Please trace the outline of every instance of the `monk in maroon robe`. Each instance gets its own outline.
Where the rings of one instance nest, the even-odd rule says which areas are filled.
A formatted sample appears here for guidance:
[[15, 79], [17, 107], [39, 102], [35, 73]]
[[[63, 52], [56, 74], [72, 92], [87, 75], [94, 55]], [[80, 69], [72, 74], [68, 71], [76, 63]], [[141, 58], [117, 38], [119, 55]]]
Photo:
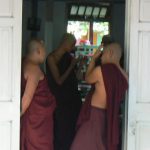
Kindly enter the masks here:
[[101, 66], [95, 67], [95, 60], [99, 57], [101, 53], [99, 50], [94, 54], [90, 63], [87, 70], [85, 79], [89, 84], [94, 84], [94, 88], [92, 89], [87, 97], [79, 116], [77, 127], [77, 131], [76, 136], [72, 145], [71, 150], [118, 150], [119, 138], [119, 110], [120, 104], [124, 97], [126, 91], [128, 87], [128, 77], [125, 71], [121, 67], [119, 63], [121, 57], [122, 51], [120, 45], [116, 43], [112, 43], [105, 47], [101, 58], [102, 64]]
[[[78, 90], [78, 83], [76, 71], [75, 72], [76, 65], [79, 60], [74, 58], [70, 54], [74, 48], [76, 41], [74, 35], [67, 33], [66, 32], [63, 36], [61, 41], [57, 49], [56, 49], [49, 54], [47, 58], [47, 64], [46, 66], [49, 85], [52, 91], [56, 98], [57, 106], [54, 117], [54, 149], [57, 150], [70, 150], [70, 147], [74, 138], [76, 126], [76, 124], [82, 103], [79, 91]], [[78, 73], [82, 67], [81, 67], [79, 67]]]
[[53, 150], [53, 114], [55, 107], [55, 99], [53, 95], [52, 95], [47, 83], [47, 80], [44, 74], [41, 70], [39, 66], [39, 64], [43, 63], [45, 58], [45, 49], [43, 44], [41, 40], [35, 39], [34, 39], [29, 42], [28, 49], [28, 53], [24, 60], [23, 59], [22, 68], [22, 90], [21, 88], [22, 96], [22, 100], [21, 121], [21, 144], [20, 146], [21, 150]]

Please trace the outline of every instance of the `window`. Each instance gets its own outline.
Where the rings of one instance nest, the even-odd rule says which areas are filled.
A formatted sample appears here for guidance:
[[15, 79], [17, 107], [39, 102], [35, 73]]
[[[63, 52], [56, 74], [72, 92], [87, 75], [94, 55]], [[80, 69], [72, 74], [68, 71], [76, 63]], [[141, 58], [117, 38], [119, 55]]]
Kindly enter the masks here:
[[109, 29], [109, 22], [93, 22], [93, 45], [100, 45], [102, 40], [102, 38], [105, 34], [106, 35], [110, 34]]
[[111, 11], [110, 3], [103, 3], [93, 4], [73, 3], [68, 5], [69, 6], [68, 13], [68, 19], [67, 32], [70, 33], [74, 34], [77, 40], [77, 45], [83, 45], [81, 44], [90, 45], [100, 45], [101, 41], [103, 36], [106, 35], [110, 34], [110, 30], [109, 32], [110, 26], [110, 21], [111, 15], [110, 17]]
[[110, 18], [111, 10], [110, 3], [106, 3], [90, 4], [81, 4], [83, 3], [79, 4], [75, 4], [76, 3], [72, 4], [69, 4], [68, 15], [68, 19], [71, 20], [76, 20], [78, 17], [78, 20], [82, 21], [86, 20], [88, 21], [93, 20], [97, 21], [95, 20], [104, 20], [102, 19], [109, 20]]
[[81, 45], [83, 44], [90, 45], [89, 38], [89, 34], [90, 28], [89, 30], [90, 24], [91, 23], [84, 21], [68, 21], [67, 32], [70, 33], [74, 34], [77, 40], [76, 46], [77, 45]]
[[[67, 30], [68, 33], [70, 33], [74, 34], [77, 40], [76, 46], [77, 45], [92, 45], [90, 44], [96, 45], [100, 45], [101, 41], [103, 36], [106, 35], [110, 34], [109, 29], [109, 22], [94, 22], [92, 23], [93, 27], [92, 31], [92, 35], [90, 35], [90, 22], [82, 21], [68, 21]], [[93, 38], [92, 41], [90, 41], [90, 36], [94, 37]]]

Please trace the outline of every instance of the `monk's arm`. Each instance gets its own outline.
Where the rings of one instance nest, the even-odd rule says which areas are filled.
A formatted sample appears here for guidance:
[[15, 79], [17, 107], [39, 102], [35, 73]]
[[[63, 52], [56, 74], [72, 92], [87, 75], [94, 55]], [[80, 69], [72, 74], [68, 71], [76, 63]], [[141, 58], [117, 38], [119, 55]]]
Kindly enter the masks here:
[[95, 68], [88, 74], [86, 74], [85, 79], [86, 82], [90, 84], [93, 84], [100, 81], [101, 79], [101, 70], [99, 66]]
[[79, 66], [76, 71], [76, 76], [78, 80], [82, 79], [83, 78], [83, 74], [82, 69], [85, 63], [85, 60], [81, 60], [81, 63], [80, 61]]
[[39, 79], [35, 72], [34, 73], [30, 72], [32, 73], [28, 73], [30, 74], [28, 75], [26, 81], [27, 79], [26, 83], [27, 81], [24, 93], [22, 99], [22, 106], [21, 115], [23, 115], [25, 113], [29, 106], [31, 102], [34, 95], [36, 89], [38, 85]]
[[58, 85], [62, 85], [63, 83], [67, 78], [74, 67], [76, 63], [73, 59], [73, 61], [68, 68], [64, 73], [65, 74], [60, 75], [58, 67], [53, 58], [49, 58], [48, 61], [48, 65], [51, 72], [55, 81]]
[[100, 55], [101, 52], [98, 50], [97, 51], [93, 56], [89, 64], [86, 72], [85, 77], [86, 82], [91, 84], [96, 82], [97, 81], [99, 77], [100, 67], [95, 67], [95, 62]]
[[95, 67], [95, 59], [92, 58], [88, 66], [85, 76], [85, 81], [94, 69]]

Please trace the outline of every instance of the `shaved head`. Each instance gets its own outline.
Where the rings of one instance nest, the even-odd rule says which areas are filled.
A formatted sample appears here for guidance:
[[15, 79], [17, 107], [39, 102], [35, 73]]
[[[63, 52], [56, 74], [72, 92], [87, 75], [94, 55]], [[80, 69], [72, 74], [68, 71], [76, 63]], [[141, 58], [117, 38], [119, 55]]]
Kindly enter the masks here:
[[28, 42], [27, 49], [27, 53], [26, 57], [30, 59], [31, 60], [32, 60], [37, 63], [40, 64], [44, 62], [46, 55], [46, 53], [44, 43], [41, 39], [32, 39]]
[[120, 45], [121, 44], [116, 43], [112, 42], [114, 43], [109, 44], [105, 47], [104, 48], [103, 55], [102, 53], [101, 59], [103, 64], [108, 63], [112, 63], [119, 64], [120, 62], [120, 61], [122, 54], [122, 49]]
[[27, 53], [30, 54], [34, 52], [39, 49], [39, 47], [44, 45], [43, 41], [40, 39], [34, 38], [36, 39], [32, 39], [28, 42], [27, 49]]
[[69, 43], [75, 43], [76, 41], [76, 39], [74, 35], [69, 33], [65, 33], [62, 38], [61, 40], [61, 44], [66, 43], [66, 42]]
[[106, 50], [111, 50], [112, 52], [112, 56], [113, 54], [114, 59], [120, 60], [122, 55], [122, 49], [120, 45], [121, 44], [116, 43], [112, 43], [108, 45], [107, 45], [105, 49]]

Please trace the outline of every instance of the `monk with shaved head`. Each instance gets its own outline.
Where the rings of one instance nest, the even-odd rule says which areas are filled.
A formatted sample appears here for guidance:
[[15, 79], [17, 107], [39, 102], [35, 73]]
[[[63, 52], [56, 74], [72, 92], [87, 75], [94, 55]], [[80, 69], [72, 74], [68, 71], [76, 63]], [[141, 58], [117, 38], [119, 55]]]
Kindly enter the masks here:
[[70, 52], [72, 52], [75, 46], [76, 41], [75, 36], [69, 33], [65, 33], [62, 37], [62, 38], [58, 47], [48, 55], [47, 62], [47, 75], [49, 83], [49, 85], [56, 98], [57, 103], [57, 107], [55, 113], [55, 117], [54, 121], [55, 125], [55, 131], [54, 129], [55, 136], [54, 140], [55, 150], [70, 150], [70, 146], [74, 137], [76, 123], [80, 109], [82, 102], [81, 104], [81, 99], [80, 94], [78, 90], [78, 81], [76, 76], [75, 67], [78, 61], [78, 60], [71, 56]]
[[[74, 141], [72, 145], [71, 150], [84, 150], [82, 149], [89, 150], [118, 150], [119, 138], [119, 108], [128, 87], [128, 76], [126, 72], [122, 69], [119, 62], [122, 54], [122, 49], [118, 43], [111, 43], [104, 47], [103, 53], [99, 50], [101, 46], [93, 56], [87, 70], [85, 79], [87, 83], [94, 85], [94, 87], [87, 96], [86, 100], [81, 110], [77, 126], [77, 132]], [[101, 66], [95, 67], [95, 61], [101, 54], [101, 62], [102, 62]]]
[[27, 48], [27, 52], [26, 56], [23, 60], [22, 64], [21, 91], [22, 96], [21, 107], [21, 142], [20, 146], [21, 150], [53, 150], [53, 114], [55, 107], [55, 99], [48, 86], [47, 81], [47, 80], [44, 74], [41, 70], [39, 66], [41, 64], [44, 62], [46, 54], [44, 45], [43, 41], [42, 41], [38, 39], [33, 39], [29, 41]]

